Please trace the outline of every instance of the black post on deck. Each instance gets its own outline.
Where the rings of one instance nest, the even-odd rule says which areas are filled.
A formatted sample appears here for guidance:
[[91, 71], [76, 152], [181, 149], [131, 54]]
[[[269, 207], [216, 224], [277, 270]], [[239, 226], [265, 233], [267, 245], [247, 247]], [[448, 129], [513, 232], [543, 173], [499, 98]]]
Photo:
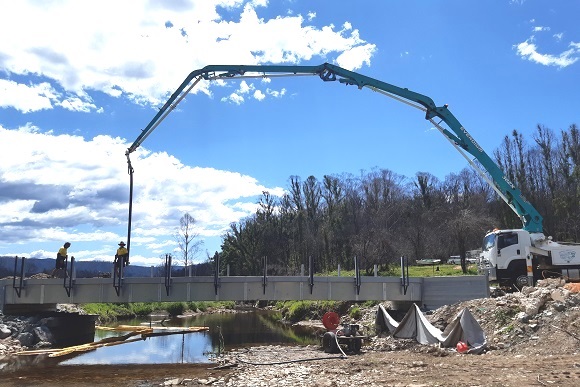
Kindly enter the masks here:
[[263, 256], [263, 276], [262, 280], [263, 294], [267, 293], [266, 292], [267, 280], [267, 256]]
[[[114, 260], [113, 269], [113, 285], [115, 289], [117, 296], [120, 296], [120, 292], [122, 287], [123, 274], [124, 268], [124, 261], [123, 257], [119, 256], [116, 256]], [[116, 270], [118, 266], [119, 270]]]
[[354, 257], [355, 275], [355, 286], [357, 291], [357, 295], [359, 295], [360, 291], [361, 283], [360, 269], [359, 264], [359, 260], [357, 256]]
[[165, 282], [166, 292], [167, 296], [169, 296], [171, 284], [172, 258], [171, 254], [166, 254], [165, 267]]
[[314, 260], [312, 256], [309, 256], [309, 278], [310, 294], [314, 293], [313, 292], [314, 280]]
[[23, 257], [22, 257], [20, 273], [19, 280], [19, 284], [17, 287], [16, 284], [17, 270], [19, 257], [15, 256], [14, 270], [13, 281], [13, 287], [15, 290], [19, 299], [21, 296], [21, 292], [24, 286], [23, 278], [24, 278], [25, 259], [27, 258]]
[[409, 278], [408, 269], [409, 271], [408, 264], [408, 258], [404, 256], [401, 256], [400, 260], [401, 264], [401, 287], [402, 285], [404, 292], [405, 296], [409, 285]]
[[[74, 264], [75, 260], [74, 256], [71, 256], [70, 267], [70, 273], [69, 271], [67, 276], [68, 258], [69, 257], [66, 258], [65, 263], [65, 271], [64, 282], [63, 284], [68, 296], [69, 297], [70, 297], [72, 288], [73, 288], [73, 282]], [[68, 280], [68, 285], [67, 282], [67, 278]]]
[[216, 297], [218, 294], [218, 290], [220, 286], [220, 275], [219, 277], [220, 265], [219, 254], [215, 254], [214, 257], [214, 287]]
[[133, 180], [134, 170], [130, 161], [129, 154], [127, 154], [128, 172], [130, 179], [129, 205], [128, 212], [128, 222], [127, 243], [126, 248], [130, 255], [131, 232], [132, 218], [132, 212], [133, 190]]

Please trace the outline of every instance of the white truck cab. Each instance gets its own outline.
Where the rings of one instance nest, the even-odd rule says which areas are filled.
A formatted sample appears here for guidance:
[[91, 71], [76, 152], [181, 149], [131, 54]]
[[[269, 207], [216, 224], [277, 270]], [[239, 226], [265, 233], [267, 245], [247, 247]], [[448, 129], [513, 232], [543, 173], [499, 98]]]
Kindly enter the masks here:
[[[554, 242], [541, 233], [531, 233], [522, 229], [514, 229], [500, 230], [496, 229], [488, 233], [484, 238], [479, 263], [479, 272], [489, 276], [490, 281], [497, 281], [501, 284], [514, 285], [519, 288], [529, 283], [529, 277], [533, 276], [534, 280], [553, 275], [564, 275], [571, 278], [578, 278], [580, 274], [580, 245]], [[529, 269], [525, 259], [530, 253], [532, 257], [532, 264]]]

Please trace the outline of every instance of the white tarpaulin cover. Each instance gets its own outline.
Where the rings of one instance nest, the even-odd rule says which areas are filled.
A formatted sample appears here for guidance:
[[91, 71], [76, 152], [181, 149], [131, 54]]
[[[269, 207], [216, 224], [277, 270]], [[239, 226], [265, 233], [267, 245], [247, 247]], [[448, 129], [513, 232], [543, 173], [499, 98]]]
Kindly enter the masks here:
[[468, 353], [482, 353], [486, 346], [486, 336], [479, 324], [467, 308], [464, 308], [448, 326], [442, 332], [430, 323], [415, 303], [409, 310], [400, 322], [397, 322], [382, 305], [379, 305], [376, 317], [376, 324], [380, 329], [389, 331], [394, 338], [414, 339], [422, 344], [435, 344], [439, 343], [442, 347], [455, 347], [459, 341], [465, 342], [469, 347]]

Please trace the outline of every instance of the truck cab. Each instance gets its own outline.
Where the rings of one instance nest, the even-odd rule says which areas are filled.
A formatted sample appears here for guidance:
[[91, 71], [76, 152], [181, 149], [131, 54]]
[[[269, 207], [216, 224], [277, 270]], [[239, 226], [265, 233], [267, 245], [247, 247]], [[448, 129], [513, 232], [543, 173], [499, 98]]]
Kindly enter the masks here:
[[[521, 287], [528, 285], [532, 276], [534, 282], [542, 277], [563, 276], [570, 278], [580, 278], [580, 244], [554, 242], [551, 237], [547, 237], [542, 233], [531, 233], [522, 229], [497, 230], [497, 229], [486, 234], [483, 240], [482, 252], [479, 259], [478, 272], [488, 275], [490, 281], [496, 281], [502, 285]], [[532, 256], [528, 270], [526, 256]]]
[[528, 281], [525, 258], [526, 251], [532, 244], [529, 232], [522, 229], [497, 230], [497, 229], [486, 234], [483, 240], [482, 250], [479, 261], [479, 272], [489, 276], [490, 281], [513, 284], [519, 287], [527, 285]]

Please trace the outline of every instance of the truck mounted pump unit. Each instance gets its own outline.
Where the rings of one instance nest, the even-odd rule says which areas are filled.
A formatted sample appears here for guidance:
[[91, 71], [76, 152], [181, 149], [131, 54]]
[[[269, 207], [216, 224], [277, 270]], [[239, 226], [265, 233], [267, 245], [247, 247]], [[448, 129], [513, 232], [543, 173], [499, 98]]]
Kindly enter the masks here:
[[[317, 66], [239, 65], [210, 65], [190, 73], [128, 149], [126, 153], [130, 178], [130, 193], [127, 249], [130, 245], [133, 184], [133, 171], [130, 156], [163, 120], [185, 97], [200, 81], [224, 81], [242, 78], [269, 78], [295, 76], [317, 76], [324, 82], [337, 81], [342, 84], [355, 86], [359, 89], [367, 88], [400, 101], [425, 112], [425, 118], [432, 123], [509, 206], [523, 223], [522, 229], [494, 230], [488, 233], [483, 240], [483, 247], [479, 262], [479, 271], [489, 275], [490, 280], [516, 286], [531, 285], [545, 273], [549, 273], [574, 278], [580, 277], [580, 244], [557, 243], [543, 234], [542, 216], [538, 212], [524, 197], [521, 192], [488, 155], [448, 109], [448, 105], [436, 106], [433, 100], [427, 96], [327, 63]], [[440, 123], [445, 123], [448, 128], [442, 127]]]

